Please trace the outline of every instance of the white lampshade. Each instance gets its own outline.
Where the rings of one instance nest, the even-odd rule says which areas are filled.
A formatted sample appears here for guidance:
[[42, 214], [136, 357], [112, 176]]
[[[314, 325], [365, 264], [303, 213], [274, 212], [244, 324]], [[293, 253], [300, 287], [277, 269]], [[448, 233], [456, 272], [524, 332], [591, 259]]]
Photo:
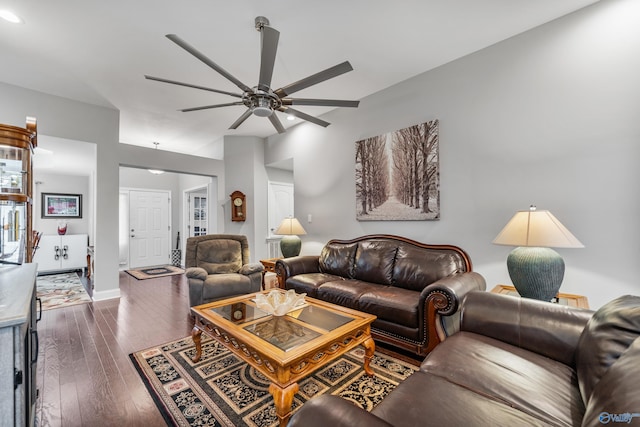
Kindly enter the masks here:
[[545, 301], [549, 301], [556, 297], [563, 279], [565, 268], [564, 260], [553, 248], [580, 248], [585, 246], [547, 210], [538, 211], [535, 206], [531, 206], [529, 210], [517, 212], [493, 241], [493, 244], [517, 246], [509, 255], [507, 259], [507, 268], [512, 281], [516, 289], [521, 296]]
[[522, 211], [518, 211], [511, 219], [494, 240], [494, 244], [511, 246], [528, 247], [569, 248], [581, 248], [585, 246], [565, 227], [560, 222], [553, 214], [546, 210], [536, 210], [536, 206], [531, 206], [530, 210]]
[[289, 217], [284, 219], [283, 220], [278, 227], [274, 232], [274, 234], [279, 235], [302, 235], [306, 234], [306, 232], [300, 223], [296, 218]]

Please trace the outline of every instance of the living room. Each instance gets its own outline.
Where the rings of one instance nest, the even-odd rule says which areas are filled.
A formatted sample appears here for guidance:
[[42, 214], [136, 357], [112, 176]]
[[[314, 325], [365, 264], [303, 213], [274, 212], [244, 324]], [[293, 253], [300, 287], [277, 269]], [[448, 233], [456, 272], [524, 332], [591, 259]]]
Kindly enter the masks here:
[[[21, 124], [26, 116], [37, 116], [41, 134], [95, 143], [97, 150], [95, 240], [98, 256], [95, 267], [96, 299], [118, 297], [117, 203], [119, 166], [154, 168], [218, 177], [218, 230], [248, 235], [252, 244], [252, 256], [257, 260], [266, 255], [266, 219], [266, 165], [293, 158], [296, 210], [308, 234], [303, 237], [303, 253], [316, 253], [326, 240], [380, 232], [402, 235], [419, 241], [457, 244], [470, 252], [475, 268], [492, 284], [510, 282], [504, 261], [510, 249], [490, 243], [513, 214], [534, 204], [550, 211], [585, 245], [584, 249], [561, 250], [567, 266], [562, 291], [587, 296], [593, 309], [618, 295], [635, 292], [638, 224], [630, 218], [640, 203], [628, 187], [638, 178], [636, 169], [638, 126], [633, 118], [639, 90], [635, 77], [639, 64], [634, 52], [640, 38], [631, 18], [638, 12], [633, 1], [602, 1], [363, 98], [358, 109], [337, 109], [325, 115], [332, 124], [325, 129], [305, 123], [294, 127], [284, 134], [267, 137], [226, 136], [223, 141], [225, 161], [118, 143], [119, 111], [2, 83], [0, 110], [6, 123]], [[434, 222], [359, 222], [355, 220], [353, 165], [355, 140], [399, 129], [430, 119], [441, 120], [441, 219]], [[226, 195], [237, 189], [243, 189], [249, 201], [248, 222], [232, 223], [224, 216], [229, 207]]]

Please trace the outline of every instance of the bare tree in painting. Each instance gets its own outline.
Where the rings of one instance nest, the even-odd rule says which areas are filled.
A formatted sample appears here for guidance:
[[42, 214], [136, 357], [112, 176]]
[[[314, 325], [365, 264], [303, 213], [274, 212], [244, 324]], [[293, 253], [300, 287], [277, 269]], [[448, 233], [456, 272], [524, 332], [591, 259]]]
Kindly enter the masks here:
[[[366, 139], [356, 142], [356, 181], [357, 219], [362, 220], [416, 220], [439, 219], [439, 197], [438, 120], [415, 125], [389, 134]], [[388, 140], [391, 147], [385, 146]]]
[[356, 190], [361, 214], [365, 214], [383, 204], [388, 199], [388, 184], [389, 180], [388, 171], [388, 161], [385, 148], [385, 136], [377, 136], [356, 142]]

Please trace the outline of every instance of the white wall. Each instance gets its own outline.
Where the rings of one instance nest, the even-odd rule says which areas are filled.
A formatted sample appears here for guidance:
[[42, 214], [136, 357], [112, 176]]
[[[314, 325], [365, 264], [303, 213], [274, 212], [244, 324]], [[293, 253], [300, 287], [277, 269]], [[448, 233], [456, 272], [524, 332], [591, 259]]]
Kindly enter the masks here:
[[[283, 135], [269, 137], [266, 149], [267, 165], [294, 156], [295, 214], [299, 219], [313, 213], [313, 224], [302, 223], [308, 234], [303, 237], [303, 253], [317, 253], [327, 240], [380, 232], [406, 236], [423, 242], [457, 244], [469, 252], [476, 270], [486, 277], [489, 289], [499, 283], [511, 283], [505, 266], [509, 248], [490, 243], [514, 213], [535, 203], [539, 209], [548, 209], [586, 245], [584, 249], [558, 249], [568, 266], [561, 291], [586, 295], [594, 309], [615, 297], [627, 293], [640, 294], [638, 259], [640, 234], [640, 199], [635, 188], [640, 180], [640, 120], [640, 54], [640, 2], [629, 0], [605, 0], [590, 7], [423, 74], [363, 99], [358, 109], [337, 109], [323, 117], [333, 124], [325, 129], [309, 124], [298, 125]], [[365, 137], [381, 134], [435, 118], [440, 119], [441, 220], [426, 222], [361, 222], [355, 221], [354, 142]], [[419, 54], [429, 53], [429, 43], [425, 40], [425, 50]]]
[[34, 172], [34, 179], [33, 224], [33, 229], [46, 234], [57, 234], [58, 218], [42, 218], [42, 208], [41, 197], [42, 193], [67, 194], [78, 194], [82, 196], [81, 218], [63, 218], [62, 220], [67, 223], [67, 234], [92, 234], [90, 228], [91, 223], [90, 219], [93, 215], [92, 202], [89, 183], [90, 177], [86, 176], [54, 174]]
[[[257, 137], [225, 136], [224, 141], [224, 153], [226, 173], [225, 192], [220, 195], [225, 198], [223, 203], [224, 219], [224, 229], [226, 233], [246, 235], [249, 241], [251, 260], [255, 262], [268, 256], [268, 252], [266, 240], [268, 227], [267, 208], [267, 175], [264, 158], [264, 139]], [[236, 190], [243, 192], [246, 196], [247, 212], [247, 220], [242, 222], [232, 222], [230, 217], [231, 209], [229, 195]]]

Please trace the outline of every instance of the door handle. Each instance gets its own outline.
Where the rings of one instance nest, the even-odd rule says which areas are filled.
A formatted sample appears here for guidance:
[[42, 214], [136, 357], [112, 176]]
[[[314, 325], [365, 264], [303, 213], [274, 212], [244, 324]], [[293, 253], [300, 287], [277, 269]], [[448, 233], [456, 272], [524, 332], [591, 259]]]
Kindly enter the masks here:
[[59, 260], [60, 256], [60, 250], [59, 246], [55, 246], [55, 254], [54, 258], [55, 260]]

